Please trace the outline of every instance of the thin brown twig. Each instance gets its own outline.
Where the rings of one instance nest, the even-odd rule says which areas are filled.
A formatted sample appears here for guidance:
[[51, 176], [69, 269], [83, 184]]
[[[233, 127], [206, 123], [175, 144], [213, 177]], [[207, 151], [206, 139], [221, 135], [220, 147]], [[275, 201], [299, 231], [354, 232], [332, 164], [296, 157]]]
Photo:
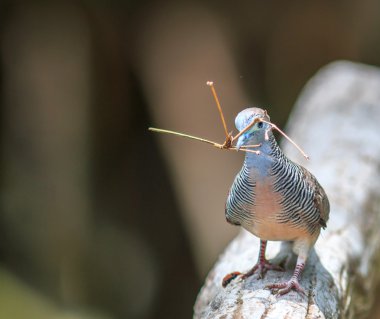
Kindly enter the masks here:
[[252, 150], [245, 148], [241, 149], [237, 149], [235, 146], [226, 147], [225, 144], [221, 144], [202, 138], [183, 133], [178, 132], [169, 130], [162, 129], [150, 127], [149, 126], [148, 130], [155, 132], [167, 134], [170, 134], [195, 140], [205, 143], [209, 144], [219, 149], [223, 149], [230, 150], [238, 151], [240, 150], [244, 152], [254, 153], [259, 155], [261, 153], [258, 151]]
[[149, 128], [150, 131], [169, 134], [177, 135], [183, 137], [188, 138], [209, 144], [217, 148], [222, 149], [233, 150], [238, 151], [240, 150], [244, 152], [254, 153], [258, 155], [260, 154], [260, 151], [248, 149], [261, 146], [261, 144], [255, 145], [243, 145], [238, 149], [231, 144], [258, 122], [263, 122], [269, 124], [270, 128], [265, 131], [265, 140], [269, 139], [268, 133], [272, 128], [276, 129], [280, 133], [299, 150], [304, 157], [309, 161], [309, 156], [288, 136], [280, 129], [274, 124], [261, 118], [256, 118], [235, 136], [232, 135], [232, 132], [228, 133], [227, 127], [222, 109], [218, 98], [216, 92], [213, 82], [209, 81], [208, 80], [207, 84], [211, 89], [213, 95], [216, 102], [223, 125], [226, 136], [225, 142], [221, 144], [205, 139], [182, 133], [173, 131], [155, 128]]
[[221, 118], [225, 133], [226, 137], [226, 139], [229, 139], [230, 137], [230, 133], [229, 135], [223, 112], [215, 89], [214, 84], [212, 81], [208, 81], [206, 84], [210, 87], [216, 103], [219, 113]]
[[260, 121], [268, 124], [272, 126], [271, 127], [275, 129], [280, 133], [292, 144], [296, 147], [307, 160], [309, 160], [309, 157], [296, 143], [287, 135], [279, 128], [274, 124], [270, 122], [266, 121], [262, 119], [260, 119]]
[[261, 121], [263, 121], [259, 118], [255, 118], [254, 120], [241, 131], [236, 135], [233, 137], [232, 138], [232, 142], [239, 138], [242, 135], [246, 132], [253, 126], [257, 123]]
[[252, 148], [259, 147], [263, 144], [259, 143], [261, 144], [244, 145], [240, 146], [240, 148]]

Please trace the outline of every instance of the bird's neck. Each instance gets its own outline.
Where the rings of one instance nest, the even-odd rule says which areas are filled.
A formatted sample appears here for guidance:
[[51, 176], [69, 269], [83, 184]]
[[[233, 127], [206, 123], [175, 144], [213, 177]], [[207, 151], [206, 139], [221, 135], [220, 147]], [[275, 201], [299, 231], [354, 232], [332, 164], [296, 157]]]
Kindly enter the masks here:
[[248, 152], [246, 154], [244, 165], [248, 168], [251, 173], [257, 177], [264, 177], [269, 173], [272, 166], [275, 161], [282, 158], [283, 154], [274, 137], [273, 134], [269, 134], [269, 139], [261, 142], [260, 146], [254, 149], [260, 152], [259, 154]]

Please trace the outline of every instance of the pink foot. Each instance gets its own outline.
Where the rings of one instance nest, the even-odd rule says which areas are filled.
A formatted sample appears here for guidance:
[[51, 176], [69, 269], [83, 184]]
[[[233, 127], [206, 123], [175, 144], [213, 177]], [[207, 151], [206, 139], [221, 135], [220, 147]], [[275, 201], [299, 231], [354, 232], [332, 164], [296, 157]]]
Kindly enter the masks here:
[[282, 295], [286, 294], [292, 290], [293, 289], [305, 296], [306, 296], [306, 293], [304, 289], [302, 288], [297, 279], [292, 278], [287, 282], [275, 284], [270, 284], [265, 287], [269, 289], [272, 291], [272, 292], [276, 290], [278, 295]]
[[271, 264], [266, 260], [262, 260], [257, 263], [251, 270], [244, 274], [243, 274], [239, 272], [233, 272], [225, 276], [222, 281], [222, 286], [225, 288], [231, 281], [235, 279], [239, 276], [243, 279], [245, 279], [249, 277], [255, 273], [258, 269], [258, 279], [260, 279], [264, 278], [265, 273], [269, 270], [284, 271], [284, 269], [280, 266]]
[[268, 261], [265, 259], [260, 261], [259, 261], [251, 270], [244, 274], [243, 273], [242, 279], [245, 279], [249, 277], [255, 273], [258, 269], [258, 279], [260, 279], [264, 278], [265, 275], [268, 270], [284, 271], [284, 270], [281, 266], [272, 264]]

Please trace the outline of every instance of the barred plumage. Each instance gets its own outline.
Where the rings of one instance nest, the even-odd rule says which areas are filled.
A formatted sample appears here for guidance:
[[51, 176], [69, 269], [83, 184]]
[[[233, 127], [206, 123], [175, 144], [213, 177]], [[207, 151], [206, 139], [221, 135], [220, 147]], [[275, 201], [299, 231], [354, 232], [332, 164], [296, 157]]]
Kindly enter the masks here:
[[255, 185], [254, 181], [250, 178], [249, 174], [249, 170], [244, 162], [242, 169], [236, 177], [233, 184], [234, 186], [230, 191], [226, 204], [225, 212], [227, 221], [232, 224], [237, 225], [245, 224], [249, 224], [253, 218], [252, 213], [252, 208], [254, 204], [255, 197], [254, 192]]
[[[298, 276], [306, 261], [309, 249], [313, 246], [319, 234], [321, 227], [325, 227], [328, 219], [329, 205], [326, 194], [314, 176], [304, 168], [288, 159], [279, 147], [270, 129], [270, 125], [260, 121], [238, 139], [237, 147], [244, 145], [260, 145], [255, 149], [260, 151], [260, 155], [252, 153], [247, 153], [242, 169], [236, 177], [229, 193], [226, 204], [226, 217], [229, 222], [236, 225], [240, 225], [261, 239], [265, 251], [266, 240], [285, 240], [294, 242], [294, 250], [299, 256], [297, 263], [297, 276], [285, 284], [274, 285], [270, 288], [282, 288], [279, 293], [286, 293], [293, 288], [300, 291], [302, 290], [298, 283]], [[257, 117], [269, 122], [269, 117], [266, 112], [258, 108], [251, 108], [243, 111], [238, 115], [235, 122], [238, 129], [242, 130]], [[263, 272], [274, 267], [260, 254], [258, 264], [243, 277], [251, 275], [258, 269]]]

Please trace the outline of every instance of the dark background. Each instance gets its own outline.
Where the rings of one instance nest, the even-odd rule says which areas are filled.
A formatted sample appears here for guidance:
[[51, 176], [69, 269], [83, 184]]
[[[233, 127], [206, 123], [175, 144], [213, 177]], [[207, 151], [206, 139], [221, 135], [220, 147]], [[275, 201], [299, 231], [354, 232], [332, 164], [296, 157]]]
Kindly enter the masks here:
[[[231, 130], [236, 113], [251, 104], [267, 108], [273, 122], [283, 127], [299, 92], [311, 76], [321, 67], [334, 60], [345, 59], [376, 65], [380, 65], [380, 2], [374, 0], [354, 1], [243, 1], [239, 2], [201, 1], [147, 1], [0, 1], [0, 156], [1, 207], [0, 216], [0, 317], [12, 319], [100, 318], [191, 318], [193, 302], [205, 276], [221, 251], [238, 230], [224, 221], [224, 203], [228, 189], [242, 162], [242, 155], [219, 151], [208, 146], [170, 136], [160, 136], [147, 131], [149, 125], [181, 131], [223, 142], [223, 129], [206, 81], [214, 80]], [[313, 145], [302, 145], [306, 152]]]

